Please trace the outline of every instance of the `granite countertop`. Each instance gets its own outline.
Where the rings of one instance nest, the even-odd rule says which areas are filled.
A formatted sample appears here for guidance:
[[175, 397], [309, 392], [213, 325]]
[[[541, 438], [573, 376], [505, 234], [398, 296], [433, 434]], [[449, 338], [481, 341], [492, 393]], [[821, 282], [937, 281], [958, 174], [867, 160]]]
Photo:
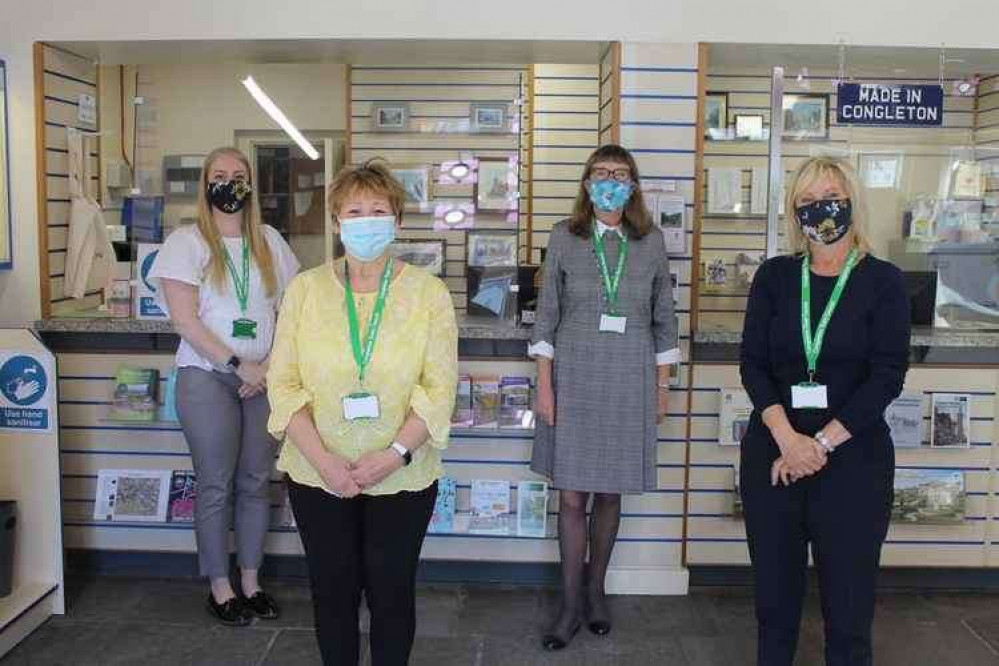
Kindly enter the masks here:
[[[54, 318], [35, 321], [34, 326], [35, 330], [41, 332], [76, 333], [90, 334], [99, 333], [128, 334], [175, 334], [172, 324], [169, 320], [147, 320], [104, 318]], [[530, 340], [532, 328], [500, 323], [488, 318], [478, 317], [458, 316], [459, 337], [463, 339], [508, 340]]]
[[[980, 331], [953, 329], [937, 329], [916, 327], [912, 329], [911, 345], [915, 347], [982, 348], [999, 348], [999, 331]], [[741, 344], [741, 332], [737, 331], [711, 330], [698, 330], [693, 337], [694, 342], [698, 344]]]

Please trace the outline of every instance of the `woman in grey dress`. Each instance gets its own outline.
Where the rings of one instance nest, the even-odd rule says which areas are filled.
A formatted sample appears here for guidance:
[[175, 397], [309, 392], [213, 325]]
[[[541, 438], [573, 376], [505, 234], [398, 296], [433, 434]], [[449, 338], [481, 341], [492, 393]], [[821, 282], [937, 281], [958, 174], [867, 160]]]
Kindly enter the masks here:
[[[670, 365], [680, 361], [669, 267], [662, 235], [644, 206], [636, 163], [630, 153], [618, 145], [600, 147], [585, 164], [572, 218], [558, 223], [551, 233], [543, 271], [543, 281], [530, 353], [538, 362], [537, 422], [531, 469], [550, 478], [560, 492], [559, 537], [564, 596], [558, 617], [543, 638], [543, 646], [551, 651], [564, 648], [585, 620], [590, 631], [603, 636], [612, 629], [603, 586], [618, 530], [622, 493], [637, 493], [657, 488], [657, 426], [666, 413]], [[591, 493], [594, 499], [587, 531], [586, 507]], [[587, 545], [589, 549], [588, 576], [584, 579]]]

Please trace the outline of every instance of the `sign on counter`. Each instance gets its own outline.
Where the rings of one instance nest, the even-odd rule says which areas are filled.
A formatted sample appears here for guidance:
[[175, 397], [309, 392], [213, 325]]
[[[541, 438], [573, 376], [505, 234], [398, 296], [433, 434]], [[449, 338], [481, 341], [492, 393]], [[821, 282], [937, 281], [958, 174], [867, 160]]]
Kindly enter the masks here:
[[55, 372], [49, 359], [41, 358], [30, 352], [12, 351], [0, 351], [0, 430], [54, 432], [54, 391]]

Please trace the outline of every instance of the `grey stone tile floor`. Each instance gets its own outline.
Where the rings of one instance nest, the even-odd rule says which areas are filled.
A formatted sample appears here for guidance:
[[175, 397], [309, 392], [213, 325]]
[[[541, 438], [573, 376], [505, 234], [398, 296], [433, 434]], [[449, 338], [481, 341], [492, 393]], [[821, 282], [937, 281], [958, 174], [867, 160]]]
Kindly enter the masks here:
[[[755, 632], [751, 589], [745, 588], [696, 588], [686, 597], [613, 597], [614, 630], [602, 639], [581, 631], [566, 651], [548, 654], [539, 647], [540, 636], [557, 602], [556, 592], [549, 588], [484, 585], [424, 584], [419, 589], [417, 638], [410, 663], [414, 666], [513, 665], [729, 666], [753, 663]], [[271, 582], [269, 589], [283, 607], [282, 619], [237, 629], [216, 626], [203, 610], [206, 588], [196, 581], [111, 578], [74, 579], [67, 584], [67, 615], [53, 618], [0, 661], [0, 666], [188, 666], [289, 666], [321, 664], [311, 626], [311, 607], [307, 588], [301, 582]], [[880, 593], [875, 626], [875, 663], [881, 666], [973, 666], [999, 663], [999, 594], [887, 591]], [[809, 597], [802, 626], [797, 665], [822, 665], [822, 627], [817, 598]], [[365, 652], [361, 664], [371, 663]]]

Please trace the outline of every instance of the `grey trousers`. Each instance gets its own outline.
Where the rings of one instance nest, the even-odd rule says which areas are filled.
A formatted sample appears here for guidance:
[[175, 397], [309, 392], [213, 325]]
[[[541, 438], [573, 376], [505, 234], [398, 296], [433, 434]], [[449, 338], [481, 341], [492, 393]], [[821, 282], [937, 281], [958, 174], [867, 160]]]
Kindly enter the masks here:
[[241, 381], [234, 375], [188, 367], [178, 370], [176, 398], [178, 416], [192, 456], [197, 485], [195, 520], [200, 573], [212, 579], [229, 576], [229, 527], [234, 524], [238, 566], [243, 569], [260, 569], [270, 518], [270, 483], [276, 445], [266, 428], [270, 410], [266, 393], [244, 401], [237, 395]]

